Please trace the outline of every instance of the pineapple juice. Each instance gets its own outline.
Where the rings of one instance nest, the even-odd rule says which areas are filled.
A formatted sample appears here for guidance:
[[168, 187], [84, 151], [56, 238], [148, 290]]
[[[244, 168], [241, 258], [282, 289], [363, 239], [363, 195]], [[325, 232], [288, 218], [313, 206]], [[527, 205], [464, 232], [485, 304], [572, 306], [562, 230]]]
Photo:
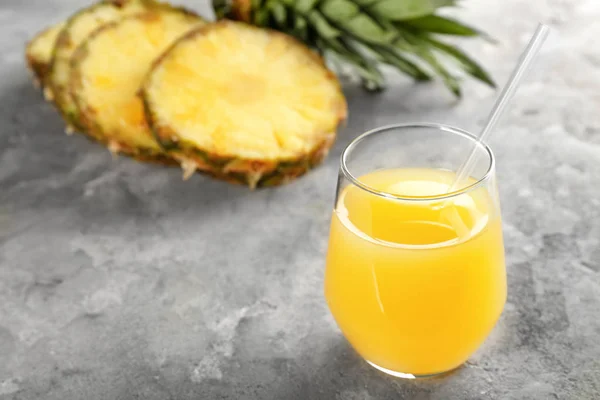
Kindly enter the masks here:
[[[402, 201], [380, 197], [351, 184], [342, 191], [332, 219], [325, 282], [325, 293], [328, 304], [338, 325], [357, 352], [370, 363], [389, 372], [426, 375], [447, 371], [460, 365], [480, 346], [499, 318], [506, 299], [506, 278], [501, 223], [494, 196], [484, 187], [479, 187], [454, 199], [452, 204], [437, 202]], [[358, 179], [374, 189], [404, 197], [436, 195], [446, 192], [456, 175], [448, 171], [429, 169], [392, 169], [375, 171]]]

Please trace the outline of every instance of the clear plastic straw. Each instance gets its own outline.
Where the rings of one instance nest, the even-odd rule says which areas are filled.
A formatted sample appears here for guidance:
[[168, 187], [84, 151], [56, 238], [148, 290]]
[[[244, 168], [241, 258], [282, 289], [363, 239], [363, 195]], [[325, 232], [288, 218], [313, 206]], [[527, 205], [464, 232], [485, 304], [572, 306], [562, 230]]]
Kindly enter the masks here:
[[456, 177], [449, 189], [448, 192], [452, 192], [457, 190], [462, 187], [463, 183], [471, 174], [476, 160], [477, 150], [477, 145], [487, 139], [501, 116], [524, 76], [548, 35], [549, 31], [548, 26], [540, 23], [537, 28], [529, 43], [521, 55], [520, 60], [507, 83], [498, 98], [478, 139], [478, 143], [474, 145], [470, 153], [458, 170]]

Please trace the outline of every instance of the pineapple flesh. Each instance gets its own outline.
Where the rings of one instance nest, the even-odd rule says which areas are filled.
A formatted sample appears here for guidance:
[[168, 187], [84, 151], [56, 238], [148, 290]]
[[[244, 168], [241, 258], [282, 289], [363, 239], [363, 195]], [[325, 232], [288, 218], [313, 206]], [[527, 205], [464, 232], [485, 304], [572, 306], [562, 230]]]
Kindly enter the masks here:
[[138, 94], [141, 85], [154, 60], [158, 57], [178, 38], [187, 32], [204, 24], [203, 20], [196, 15], [181, 9], [169, 8], [161, 8], [138, 15], [124, 18], [97, 30], [77, 50], [72, 61], [71, 78], [71, 92], [75, 101], [82, 125], [87, 132], [106, 143], [111, 151], [128, 154], [139, 159], [159, 161], [163, 162], [169, 160], [151, 133], [146, 122], [142, 101]]
[[323, 159], [334, 141], [338, 125], [346, 118], [347, 106], [338, 81], [319, 56], [291, 37], [281, 33], [231, 21], [224, 21], [198, 29], [186, 35], [158, 60], [143, 87], [143, 94], [147, 117], [157, 138], [181, 164], [188, 175], [192, 170], [197, 169], [224, 180], [255, 186], [268, 186], [284, 183], [304, 173]]
[[37, 34], [28, 44], [26, 50], [26, 59], [28, 66], [34, 77], [36, 85], [43, 86], [48, 68], [50, 64], [54, 47], [57, 39], [65, 24], [63, 23], [59, 23]]
[[[74, 53], [81, 43], [87, 39], [92, 32], [104, 25], [119, 20], [125, 16], [134, 15], [145, 11], [155, 3], [148, 0], [114, 0], [100, 2], [78, 12], [69, 19], [59, 35], [57, 41], [49, 71], [47, 82], [49, 86], [47, 93], [51, 93], [58, 108], [68, 125], [67, 131], [82, 130], [75, 102], [69, 90], [69, 82], [71, 75], [71, 60]], [[96, 136], [97, 141], [102, 139]]]

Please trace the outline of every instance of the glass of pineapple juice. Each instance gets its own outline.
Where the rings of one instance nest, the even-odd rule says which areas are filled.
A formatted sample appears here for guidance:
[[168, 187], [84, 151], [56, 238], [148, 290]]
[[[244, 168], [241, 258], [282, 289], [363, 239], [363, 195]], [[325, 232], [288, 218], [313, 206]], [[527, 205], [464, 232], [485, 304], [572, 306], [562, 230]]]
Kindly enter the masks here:
[[[506, 279], [504, 251], [493, 155], [489, 147], [476, 141], [475, 136], [459, 129], [439, 124], [415, 124], [383, 127], [366, 133], [354, 140], [343, 152], [331, 225], [325, 277], [325, 294], [328, 305], [339, 327], [352, 346], [369, 364], [391, 375], [408, 378], [429, 376], [449, 371], [461, 365], [483, 343], [501, 314], [506, 298]], [[476, 152], [476, 160], [471, 177], [458, 191], [447, 193], [458, 169], [473, 147]]]

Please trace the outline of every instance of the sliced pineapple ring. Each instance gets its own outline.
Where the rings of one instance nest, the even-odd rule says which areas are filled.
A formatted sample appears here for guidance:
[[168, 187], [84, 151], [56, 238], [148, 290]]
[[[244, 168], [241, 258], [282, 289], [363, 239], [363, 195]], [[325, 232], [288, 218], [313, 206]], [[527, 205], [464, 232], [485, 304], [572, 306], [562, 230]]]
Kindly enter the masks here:
[[223, 179], [244, 183], [251, 186], [280, 184], [302, 174], [323, 159], [333, 142], [338, 124], [346, 118], [347, 107], [337, 79], [325, 66], [322, 59], [296, 40], [284, 34], [247, 25], [239, 22], [223, 21], [192, 32], [180, 40], [156, 64], [144, 85], [143, 93], [147, 114], [155, 136], [190, 172], [190, 165]]
[[77, 109], [69, 90], [69, 81], [71, 74], [70, 62], [75, 51], [82, 42], [87, 39], [90, 34], [103, 25], [116, 21], [126, 16], [134, 15], [145, 11], [152, 6], [156, 6], [155, 2], [148, 0], [113, 0], [111, 1], [104, 1], [95, 4], [76, 13], [67, 21], [66, 25], [59, 35], [49, 70], [48, 79], [49, 90], [59, 109], [69, 126], [68, 130], [76, 129], [81, 130], [82, 128], [78, 121]]
[[37, 34], [28, 44], [26, 50], [26, 58], [29, 69], [33, 74], [37, 85], [43, 85], [48, 68], [50, 64], [54, 47], [59, 34], [66, 23], [59, 23]]
[[171, 8], [160, 8], [135, 16], [124, 18], [117, 22], [104, 26], [91, 35], [76, 52], [72, 61], [71, 77], [72, 93], [78, 108], [84, 128], [95, 137], [103, 137], [108, 144], [109, 149], [142, 158], [165, 155], [151, 133], [145, 119], [142, 101], [138, 94], [139, 89], [154, 60], [159, 56], [178, 38], [187, 32], [204, 24], [201, 18], [184, 10]]

